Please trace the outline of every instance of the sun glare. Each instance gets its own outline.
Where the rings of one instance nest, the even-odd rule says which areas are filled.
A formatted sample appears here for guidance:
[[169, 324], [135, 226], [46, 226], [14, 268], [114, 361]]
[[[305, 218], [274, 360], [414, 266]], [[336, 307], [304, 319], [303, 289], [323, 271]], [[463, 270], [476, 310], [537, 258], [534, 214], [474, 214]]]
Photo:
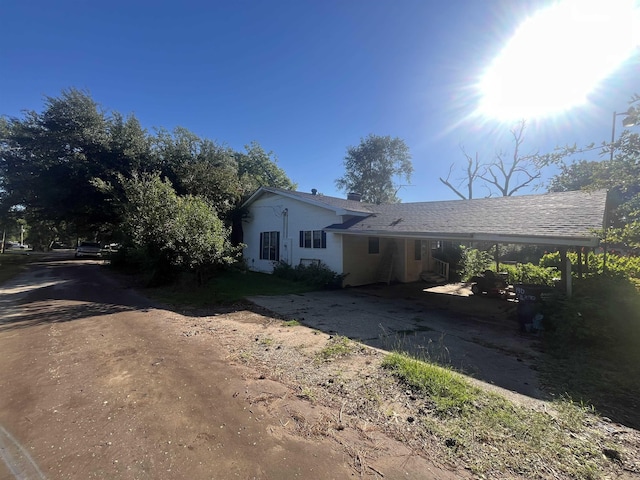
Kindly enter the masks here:
[[554, 115], [584, 103], [589, 93], [637, 50], [640, 43], [640, 9], [634, 0], [564, 0], [540, 11], [522, 23], [498, 56], [487, 69], [479, 85], [481, 97], [478, 113], [484, 116], [506, 121], [523, 118], [533, 118]]

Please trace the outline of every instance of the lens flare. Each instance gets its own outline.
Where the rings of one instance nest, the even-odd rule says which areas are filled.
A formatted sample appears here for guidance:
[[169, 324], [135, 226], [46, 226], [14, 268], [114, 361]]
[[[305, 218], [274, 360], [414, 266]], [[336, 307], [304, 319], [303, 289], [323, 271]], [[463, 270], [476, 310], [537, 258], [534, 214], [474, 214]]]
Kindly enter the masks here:
[[477, 113], [485, 117], [507, 121], [516, 119], [552, 116], [585, 103], [590, 92], [631, 56], [638, 53], [640, 42], [640, 8], [635, 0], [564, 0], [538, 12], [522, 23], [503, 49], [487, 69], [478, 86], [481, 97]]

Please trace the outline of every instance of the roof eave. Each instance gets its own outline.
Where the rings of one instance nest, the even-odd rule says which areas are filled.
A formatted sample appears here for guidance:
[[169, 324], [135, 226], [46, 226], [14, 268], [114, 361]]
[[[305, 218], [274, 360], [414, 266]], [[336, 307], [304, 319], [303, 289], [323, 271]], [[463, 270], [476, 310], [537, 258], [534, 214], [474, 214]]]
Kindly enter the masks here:
[[528, 244], [562, 246], [581, 247], [597, 247], [599, 244], [599, 238], [595, 236], [556, 236], [534, 235], [512, 235], [477, 233], [458, 233], [436, 232], [392, 232], [383, 230], [353, 231], [336, 228], [325, 228], [325, 231], [347, 235], [374, 236], [384, 237], [403, 238], [449, 240], [455, 240], [467, 242], [472, 242], [476, 241], [511, 244]]

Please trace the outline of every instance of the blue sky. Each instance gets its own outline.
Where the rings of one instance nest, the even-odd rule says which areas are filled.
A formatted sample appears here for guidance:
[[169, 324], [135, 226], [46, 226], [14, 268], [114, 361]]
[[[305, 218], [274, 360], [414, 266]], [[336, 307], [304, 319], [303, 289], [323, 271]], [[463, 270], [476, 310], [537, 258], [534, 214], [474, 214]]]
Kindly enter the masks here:
[[[465, 161], [459, 147], [488, 161], [496, 150], [509, 148], [508, 125], [470, 117], [478, 104], [478, 82], [483, 72], [522, 20], [548, 2], [519, 0], [430, 0], [204, 1], [32, 1], [6, 0], [0, 4], [3, 38], [0, 48], [0, 114], [20, 117], [22, 109], [42, 110], [44, 96], [57, 96], [63, 88], [74, 87], [86, 90], [106, 109], [135, 115], [147, 129], [181, 127], [239, 150], [253, 140], [276, 155], [279, 164], [303, 192], [315, 188], [327, 195], [343, 196], [333, 182], [344, 173], [343, 160], [347, 148], [371, 133], [401, 137], [409, 146], [415, 171], [410, 185], [398, 193], [404, 202], [457, 198], [437, 178], [446, 175], [451, 164]], [[557, 145], [609, 141], [613, 110], [624, 111], [632, 94], [640, 92], [640, 58], [636, 54], [596, 88], [585, 105], [559, 116], [529, 122], [525, 151], [549, 151]]]

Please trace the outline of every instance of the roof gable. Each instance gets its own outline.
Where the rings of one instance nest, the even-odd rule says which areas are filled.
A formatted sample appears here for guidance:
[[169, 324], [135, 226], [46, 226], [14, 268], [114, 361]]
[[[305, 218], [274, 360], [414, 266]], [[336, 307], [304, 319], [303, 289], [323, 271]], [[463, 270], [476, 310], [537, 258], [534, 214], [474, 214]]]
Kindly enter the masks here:
[[242, 204], [242, 208], [248, 206], [265, 193], [269, 193], [279, 195], [333, 211], [340, 215], [344, 215], [367, 216], [373, 214], [375, 205], [362, 202], [317, 194], [306, 193], [272, 187], [261, 187]]

